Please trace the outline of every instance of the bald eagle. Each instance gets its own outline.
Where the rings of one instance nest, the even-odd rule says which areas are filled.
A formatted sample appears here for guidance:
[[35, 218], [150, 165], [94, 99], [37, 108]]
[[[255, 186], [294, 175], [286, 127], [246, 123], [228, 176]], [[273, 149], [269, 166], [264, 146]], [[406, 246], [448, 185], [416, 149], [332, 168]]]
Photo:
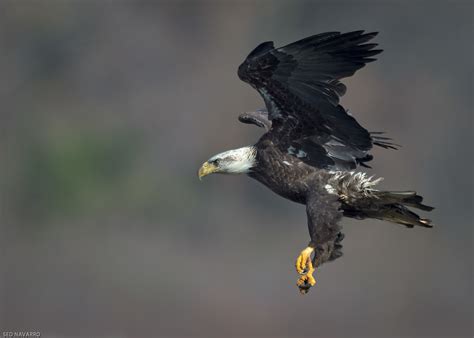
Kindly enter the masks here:
[[265, 42], [256, 47], [238, 68], [238, 77], [257, 90], [262, 97], [267, 108], [239, 115], [239, 121], [265, 128], [266, 132], [254, 145], [223, 152], [212, 157], [203, 164], [198, 172], [199, 178], [214, 173], [236, 174], [243, 173], [260, 182], [282, 197], [306, 205], [310, 242], [296, 259], [296, 270], [299, 275], [297, 285], [301, 293], [306, 293], [316, 282], [313, 276], [316, 267], [341, 256], [343, 234], [339, 222], [343, 216], [359, 219], [371, 218], [398, 223], [410, 228], [415, 226], [432, 227], [430, 219], [421, 218], [407, 207], [430, 211], [432, 207], [422, 204], [422, 197], [413, 191], [380, 191], [375, 188], [382, 178], [374, 179], [354, 170], [359, 166], [368, 167], [367, 163], [374, 158], [369, 152], [373, 146], [396, 149], [396, 145], [380, 133], [369, 132], [358, 123], [353, 116], [339, 104], [339, 99], [347, 90], [340, 80], [350, 76], [370, 62], [375, 61], [374, 56], [382, 52], [375, 43], [367, 43], [378, 34], [355, 31], [342, 34], [338, 32], [328, 32], [311, 36], [279, 48], [274, 48], [273, 42]]

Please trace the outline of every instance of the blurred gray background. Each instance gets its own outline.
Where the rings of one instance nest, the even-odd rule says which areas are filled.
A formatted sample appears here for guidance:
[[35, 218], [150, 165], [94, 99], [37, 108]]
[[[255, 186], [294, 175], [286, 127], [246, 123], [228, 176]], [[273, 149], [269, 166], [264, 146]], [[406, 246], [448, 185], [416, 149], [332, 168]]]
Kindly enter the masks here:
[[[472, 188], [473, 3], [467, 1], [359, 2], [241, 2], [1, 1], [0, 6], [0, 187], [1, 195], [0, 248], [0, 331], [41, 331], [43, 336], [88, 337], [197, 336], [208, 337], [281, 336], [472, 337]], [[288, 202], [247, 177], [212, 176], [199, 183], [196, 173], [201, 163], [215, 153], [256, 142], [262, 130], [236, 122], [238, 113], [263, 107], [261, 97], [235, 75], [238, 65], [259, 42], [273, 39], [278, 47], [309, 35], [332, 30], [347, 31], [362, 29], [381, 32], [376, 40], [385, 51], [378, 60], [345, 81], [349, 89], [342, 102], [368, 130], [385, 131], [404, 147], [397, 151], [374, 149], [375, 159], [368, 173], [385, 177], [383, 188], [417, 190], [436, 210], [428, 216], [438, 225], [433, 229], [409, 229], [378, 221], [344, 220], [344, 257], [318, 270], [318, 284], [306, 297], [298, 294], [293, 260], [308, 241], [305, 207]]]

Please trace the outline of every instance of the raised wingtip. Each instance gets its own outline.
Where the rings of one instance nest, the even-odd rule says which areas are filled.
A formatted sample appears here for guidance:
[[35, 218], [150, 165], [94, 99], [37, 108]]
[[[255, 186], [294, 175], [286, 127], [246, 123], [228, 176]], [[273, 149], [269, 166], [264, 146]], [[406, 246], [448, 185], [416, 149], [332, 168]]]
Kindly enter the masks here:
[[268, 41], [261, 43], [255, 48], [250, 52], [247, 58], [252, 58], [257, 57], [269, 51], [270, 50], [274, 49], [274, 45], [273, 41]]

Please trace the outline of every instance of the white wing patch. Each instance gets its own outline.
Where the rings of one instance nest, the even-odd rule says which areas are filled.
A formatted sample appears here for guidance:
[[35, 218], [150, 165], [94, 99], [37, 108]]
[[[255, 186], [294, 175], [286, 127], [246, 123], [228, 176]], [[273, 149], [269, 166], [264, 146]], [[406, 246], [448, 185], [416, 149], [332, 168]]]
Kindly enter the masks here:
[[307, 156], [307, 153], [302, 150], [298, 150], [295, 147], [291, 146], [287, 149], [288, 154], [296, 156], [298, 158], [303, 158]]

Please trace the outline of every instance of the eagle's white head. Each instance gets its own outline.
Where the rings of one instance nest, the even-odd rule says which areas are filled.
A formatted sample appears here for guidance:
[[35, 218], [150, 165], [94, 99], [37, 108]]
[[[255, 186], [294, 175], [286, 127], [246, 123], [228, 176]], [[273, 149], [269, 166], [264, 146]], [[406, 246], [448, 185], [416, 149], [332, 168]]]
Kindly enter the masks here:
[[248, 173], [256, 163], [256, 148], [252, 146], [248, 146], [237, 149], [226, 151], [213, 156], [203, 164], [199, 170], [198, 175], [200, 179], [205, 176], [214, 173], [233, 174]]

